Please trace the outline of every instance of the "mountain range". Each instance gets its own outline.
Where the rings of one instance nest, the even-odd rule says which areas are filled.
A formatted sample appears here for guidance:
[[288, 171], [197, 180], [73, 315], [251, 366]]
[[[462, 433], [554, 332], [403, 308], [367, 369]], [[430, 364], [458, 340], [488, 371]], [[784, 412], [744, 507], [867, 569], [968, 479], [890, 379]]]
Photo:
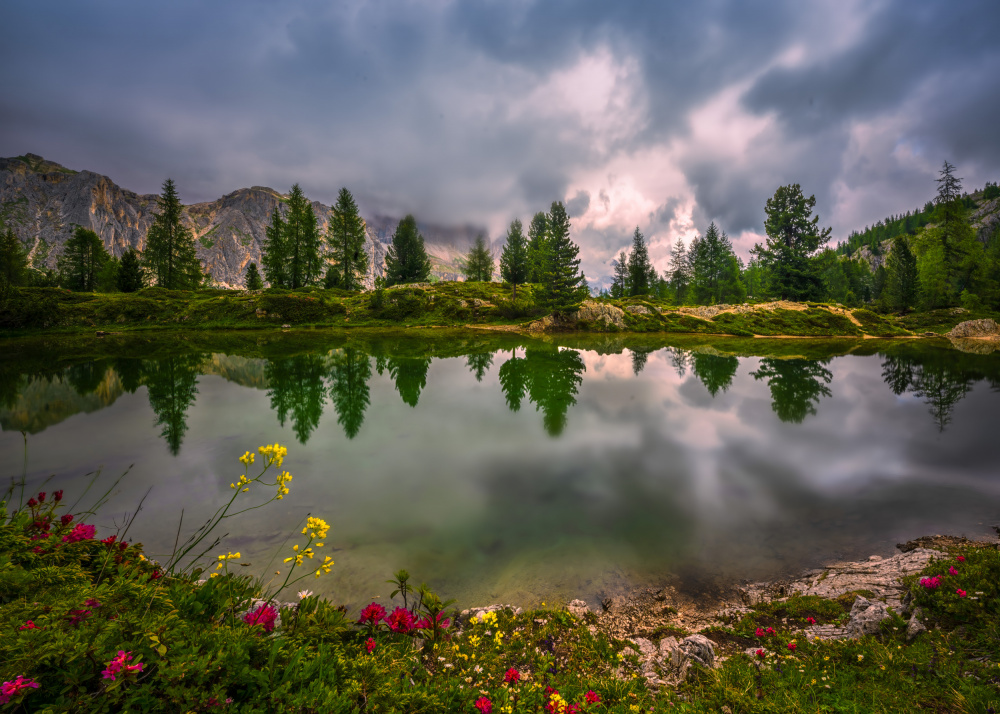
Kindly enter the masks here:
[[[0, 219], [14, 230], [27, 248], [32, 265], [38, 269], [53, 268], [65, 242], [71, 237], [76, 224], [92, 230], [101, 237], [108, 252], [117, 257], [130, 248], [143, 252], [147, 233], [157, 212], [157, 194], [138, 194], [115, 184], [109, 177], [89, 171], [75, 171], [33, 153], [0, 160]], [[246, 266], [253, 261], [260, 267], [265, 231], [273, 212], [286, 196], [269, 187], [255, 186], [236, 190], [213, 201], [185, 205], [181, 220], [194, 236], [197, 255], [214, 282], [222, 287], [237, 288], [244, 287]], [[447, 226], [417, 222], [431, 260], [433, 277], [447, 280], [459, 278], [461, 258], [470, 250], [477, 234], [487, 231], [473, 225]], [[366, 283], [369, 287], [382, 271], [386, 251], [399, 218], [377, 214], [366, 218], [366, 249], [372, 265]], [[322, 234], [326, 229], [331, 206], [311, 201]]]

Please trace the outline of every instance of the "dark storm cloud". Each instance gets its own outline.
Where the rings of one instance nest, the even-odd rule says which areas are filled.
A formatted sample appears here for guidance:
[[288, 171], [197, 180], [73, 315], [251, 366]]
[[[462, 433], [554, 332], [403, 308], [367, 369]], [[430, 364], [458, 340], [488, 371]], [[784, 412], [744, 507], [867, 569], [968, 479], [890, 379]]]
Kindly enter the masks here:
[[[439, 223], [502, 223], [567, 200], [579, 228], [585, 212], [609, 208], [606, 185], [581, 185], [581, 177], [608, 175], [610, 162], [622, 156], [639, 163], [667, 155], [688, 185], [656, 190], [645, 198], [663, 207], [625, 220], [616, 229], [580, 230], [586, 269], [606, 264], [637, 222], [669, 226], [691, 192], [698, 230], [714, 219], [731, 235], [762, 230], [764, 202], [780, 184], [797, 182], [818, 200], [817, 211], [837, 235], [927, 200], [934, 170], [945, 157], [957, 163], [970, 188], [1000, 175], [1000, 144], [993, 129], [998, 107], [1000, 8], [991, 0], [939, 3], [890, 1], [879, 6], [722, 0], [700, 3], [669, 3], [544, 0], [399, 3], [236, 0], [155, 4], [105, 0], [85, 3], [5, 2], [0, 8], [5, 33], [0, 59], [7, 69], [0, 92], [0, 155], [36, 152], [74, 168], [97, 170], [136, 191], [157, 191], [165, 176], [175, 177], [185, 201], [212, 199], [243, 185], [264, 184], [285, 190], [297, 180], [312, 197], [329, 202], [346, 184], [368, 213], [414, 214]], [[738, 86], [735, 115], [717, 129], [719, 142], [700, 139], [694, 113]], [[593, 58], [612, 68], [608, 98], [585, 96], [601, 83], [563, 76]], [[756, 118], [774, 117], [767, 128], [731, 146], [726, 142]], [[583, 110], [558, 92], [561, 81], [584, 104]], [[857, 138], [866, 122], [879, 125], [874, 129]]]

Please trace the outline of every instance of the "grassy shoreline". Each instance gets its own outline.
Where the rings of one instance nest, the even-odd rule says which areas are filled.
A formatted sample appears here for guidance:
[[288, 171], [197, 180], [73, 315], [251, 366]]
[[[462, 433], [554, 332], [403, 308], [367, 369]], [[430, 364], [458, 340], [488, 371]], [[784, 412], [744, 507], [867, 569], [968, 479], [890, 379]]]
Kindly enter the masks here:
[[395, 329], [489, 329], [522, 333], [559, 332], [646, 333], [783, 337], [909, 337], [945, 333], [963, 320], [1000, 316], [995, 313], [951, 309], [900, 316], [879, 315], [863, 308], [851, 310], [836, 305], [780, 303], [781, 307], [728, 306], [730, 311], [672, 306], [650, 298], [598, 299], [587, 302], [583, 312], [552, 316], [535, 307], [530, 286], [523, 286], [514, 302], [509, 287], [498, 283], [445, 282], [392, 288], [379, 293], [354, 293], [322, 289], [245, 291], [205, 290], [185, 292], [151, 288], [128, 294], [75, 293], [57, 288], [13, 288], [0, 302], [0, 336], [102, 332], [143, 332], [153, 330], [271, 330], [284, 328]]

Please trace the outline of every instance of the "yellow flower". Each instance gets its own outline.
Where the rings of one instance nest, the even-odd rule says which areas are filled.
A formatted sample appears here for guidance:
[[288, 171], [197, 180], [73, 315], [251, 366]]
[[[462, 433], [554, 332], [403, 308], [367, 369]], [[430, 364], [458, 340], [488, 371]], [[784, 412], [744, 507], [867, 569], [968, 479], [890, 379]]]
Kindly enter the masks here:
[[301, 532], [305, 534], [310, 531], [310, 537], [316, 539], [322, 540], [326, 538], [330, 526], [322, 519], [313, 517], [309, 517], [305, 526]]
[[857, 657], [857, 659], [859, 662], [863, 660], [864, 659], [864, 655], [862, 654], [858, 654]]
[[239, 458], [240, 462], [246, 465], [254, 464], [255, 455], [247, 450], [244, 455]]
[[315, 572], [315, 577], [319, 577], [321, 573], [329, 573], [331, 568], [334, 564], [331, 557], [327, 556], [325, 560], [319, 567]]

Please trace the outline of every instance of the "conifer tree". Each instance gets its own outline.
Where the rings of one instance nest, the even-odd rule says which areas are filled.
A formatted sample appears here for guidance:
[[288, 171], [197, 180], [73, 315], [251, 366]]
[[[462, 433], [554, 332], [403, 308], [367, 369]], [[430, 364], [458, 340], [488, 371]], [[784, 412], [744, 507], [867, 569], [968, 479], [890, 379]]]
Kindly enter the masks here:
[[528, 230], [528, 252], [529, 274], [527, 282], [534, 283], [541, 283], [544, 266], [546, 260], [547, 248], [546, 242], [547, 234], [547, 218], [545, 212], [538, 212], [533, 217]]
[[628, 292], [630, 296], [648, 295], [650, 291], [650, 280], [651, 264], [647, 247], [642, 234], [637, 225], [633, 237], [633, 246], [628, 258], [627, 268], [629, 281]]
[[192, 234], [181, 222], [182, 207], [173, 181], [169, 178], [164, 182], [162, 193], [158, 200], [159, 211], [147, 235], [146, 247], [143, 253], [144, 264], [156, 281], [156, 285], [169, 289], [185, 290], [197, 288], [204, 279], [200, 262], [197, 258]]
[[283, 234], [285, 255], [287, 263], [287, 288], [295, 289], [312, 285], [319, 280], [321, 271], [321, 262], [319, 254], [320, 239], [315, 215], [311, 203], [305, 196], [298, 184], [294, 184], [288, 197], [288, 212]]
[[559, 312], [576, 310], [586, 295], [580, 288], [581, 276], [578, 269], [580, 261], [577, 257], [580, 248], [570, 239], [570, 225], [569, 218], [562, 203], [557, 201], [552, 203], [546, 222], [547, 227], [546, 254], [542, 276], [542, 293], [544, 303], [554, 311]]
[[610, 293], [612, 298], [621, 298], [629, 295], [629, 280], [628, 257], [623, 249], [616, 260], [612, 260], [613, 275], [614, 275]]
[[287, 252], [285, 244], [285, 223], [281, 215], [281, 208], [280, 204], [273, 210], [271, 223], [265, 230], [265, 240], [262, 250], [262, 264], [265, 276], [271, 287], [282, 288], [288, 288]]
[[464, 257], [462, 269], [467, 281], [491, 282], [494, 270], [494, 257], [483, 235], [479, 233], [470, 252]]
[[769, 291], [785, 299], [800, 300], [819, 298], [822, 292], [822, 282], [811, 256], [829, 239], [831, 228], [819, 229], [817, 216], [813, 217], [812, 212], [816, 202], [815, 196], [805, 198], [798, 183], [779, 187], [773, 197], [767, 200], [765, 208], [765, 230], [767, 234], [766, 244], [757, 251], [759, 257], [768, 265], [770, 282]]
[[20, 240], [11, 228], [8, 228], [0, 234], [0, 288], [23, 285], [27, 277], [27, 255]]
[[528, 243], [522, 231], [522, 225], [520, 219], [515, 219], [508, 228], [506, 241], [500, 257], [500, 266], [501, 278], [506, 282], [512, 285], [512, 299], [516, 301], [516, 290], [518, 285], [525, 283], [529, 276]]
[[331, 268], [334, 272], [334, 276], [330, 276], [327, 282], [334, 281], [336, 286], [346, 290], [362, 290], [364, 277], [368, 270], [368, 256], [365, 250], [365, 223], [359, 214], [358, 208], [351, 194], [346, 188], [342, 188], [332, 212], [327, 232], [327, 241], [331, 249], [331, 254], [334, 264]]
[[100, 237], [93, 231], [77, 225], [72, 236], [66, 243], [58, 262], [61, 282], [70, 290], [81, 292], [92, 292], [97, 289], [99, 273], [110, 258]]
[[397, 226], [386, 254], [385, 262], [386, 268], [386, 286], [409, 283], [424, 282], [429, 280], [431, 267], [424, 245], [423, 236], [419, 233], [415, 219], [412, 215], [407, 215]]
[[893, 240], [891, 251], [886, 259], [885, 272], [885, 284], [883, 288], [888, 294], [888, 303], [893, 310], [908, 310], [916, 304], [918, 289], [917, 261], [910, 249], [907, 240], [902, 236], [896, 236]]
[[676, 304], [682, 304], [687, 299], [691, 280], [690, 271], [690, 262], [687, 249], [682, 240], [678, 236], [671, 250], [671, 258], [668, 270], [669, 280]]
[[257, 266], [255, 262], [250, 262], [247, 267], [246, 272], [246, 289], [252, 291], [262, 290], [263, 286], [263, 282], [259, 273]]
[[117, 289], [121, 292], [126, 293], [136, 292], [144, 287], [144, 279], [139, 255], [133, 248], [129, 248], [121, 256], [119, 268], [116, 280]]

